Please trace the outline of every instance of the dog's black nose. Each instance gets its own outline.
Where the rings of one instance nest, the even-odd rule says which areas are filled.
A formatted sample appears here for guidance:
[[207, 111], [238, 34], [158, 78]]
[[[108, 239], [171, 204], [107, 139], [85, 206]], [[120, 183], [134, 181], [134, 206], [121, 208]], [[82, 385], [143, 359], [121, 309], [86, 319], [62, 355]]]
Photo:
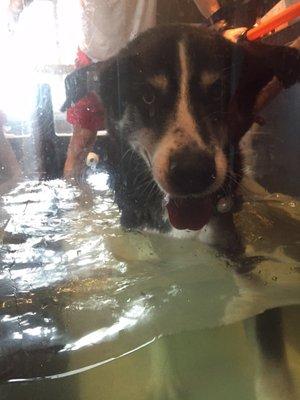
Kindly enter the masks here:
[[198, 151], [188, 148], [187, 148], [175, 153], [170, 159], [168, 177], [169, 184], [173, 191], [179, 195], [199, 194], [208, 189], [210, 185], [212, 185], [216, 177], [215, 161], [213, 156], [210, 155], [205, 152]]

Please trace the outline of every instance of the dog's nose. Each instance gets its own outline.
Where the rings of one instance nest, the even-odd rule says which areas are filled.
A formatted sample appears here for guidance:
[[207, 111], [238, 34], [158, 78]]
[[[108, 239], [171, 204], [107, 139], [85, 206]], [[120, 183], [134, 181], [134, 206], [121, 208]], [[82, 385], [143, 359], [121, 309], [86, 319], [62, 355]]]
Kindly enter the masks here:
[[176, 153], [170, 158], [168, 177], [169, 184], [173, 191], [179, 195], [199, 194], [208, 189], [210, 185], [212, 185], [216, 177], [216, 173], [214, 157], [205, 152], [196, 151], [188, 148]]

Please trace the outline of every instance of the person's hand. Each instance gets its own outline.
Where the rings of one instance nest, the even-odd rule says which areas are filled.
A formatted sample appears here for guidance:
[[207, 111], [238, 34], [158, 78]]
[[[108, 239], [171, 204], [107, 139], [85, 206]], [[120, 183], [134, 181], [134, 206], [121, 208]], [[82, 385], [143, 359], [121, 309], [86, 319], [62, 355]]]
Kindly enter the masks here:
[[10, 0], [9, 5], [9, 10], [17, 19], [20, 14], [21, 14], [25, 7], [26, 7], [34, 0]]
[[236, 43], [247, 30], [247, 28], [245, 27], [240, 27], [236, 28], [228, 27], [227, 21], [223, 20], [219, 20], [219, 21], [213, 24], [213, 28], [224, 36], [226, 39]]
[[226, 39], [231, 41], [235, 43], [240, 39], [247, 30], [247, 28], [245, 27], [241, 27], [237, 28], [233, 28], [229, 29], [223, 31], [223, 35]]

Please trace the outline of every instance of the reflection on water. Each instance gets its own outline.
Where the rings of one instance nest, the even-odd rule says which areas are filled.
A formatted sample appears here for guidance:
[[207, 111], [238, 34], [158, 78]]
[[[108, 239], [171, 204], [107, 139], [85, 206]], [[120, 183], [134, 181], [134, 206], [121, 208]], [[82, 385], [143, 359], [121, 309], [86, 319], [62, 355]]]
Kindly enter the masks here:
[[[1, 379], [13, 381], [43, 377], [58, 377], [76, 375], [127, 355], [164, 335], [197, 330], [200, 338], [209, 329], [226, 329], [222, 325], [235, 324], [273, 307], [300, 304], [299, 229], [300, 209], [296, 200], [277, 195], [270, 195], [248, 181], [248, 196], [242, 211], [236, 215], [236, 221], [247, 242], [246, 251], [248, 256], [263, 256], [251, 273], [244, 275], [237, 275], [233, 264], [196, 240], [176, 239], [159, 234], [121, 231], [118, 220], [118, 213], [106, 184], [106, 175], [90, 175], [86, 188], [80, 189], [59, 180], [48, 182], [24, 181], [14, 190], [2, 198], [0, 238], [2, 242], [0, 279], [1, 369]], [[229, 328], [239, 333], [241, 328]]]
[[[87, 335], [83, 337], [71, 344], [67, 344], [61, 351], [77, 350], [87, 346], [91, 346], [95, 344], [110, 340], [121, 332], [126, 329], [132, 328], [138, 321], [140, 319], [144, 318], [145, 311], [145, 307], [141, 304], [134, 305], [122, 316], [119, 319], [116, 323], [109, 327], [102, 328]], [[142, 303], [140, 300], [138, 303]]]

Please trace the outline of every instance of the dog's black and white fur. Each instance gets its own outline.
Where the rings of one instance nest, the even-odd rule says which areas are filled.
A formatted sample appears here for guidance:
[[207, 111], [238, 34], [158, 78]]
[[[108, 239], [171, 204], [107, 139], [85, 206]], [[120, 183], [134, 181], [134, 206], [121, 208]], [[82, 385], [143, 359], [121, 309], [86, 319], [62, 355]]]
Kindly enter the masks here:
[[209, 226], [213, 228], [213, 240], [223, 247], [234, 247], [235, 240], [228, 233], [233, 226], [230, 214], [219, 213], [216, 206], [221, 198], [233, 196], [242, 175], [242, 159], [238, 142], [254, 121], [254, 108], [256, 99], [261, 89], [275, 76], [287, 87], [295, 83], [300, 77], [300, 53], [295, 49], [245, 42], [234, 44], [205, 28], [186, 25], [170, 25], [151, 29], [134, 40], [116, 56], [104, 63], [94, 64], [73, 73], [66, 79], [67, 99], [65, 107], [77, 100], [93, 88], [98, 94], [106, 110], [108, 137], [106, 144], [106, 166], [121, 214], [121, 224], [126, 228], [148, 228], [166, 231], [170, 229], [165, 207], [166, 196], [176, 205], [184, 203], [186, 207], [199, 199], [199, 214], [202, 203], [209, 217], [204, 231], [212, 231]]
[[[243, 247], [235, 232], [231, 212], [221, 213], [217, 206], [221, 199], [233, 197], [243, 173], [243, 162], [239, 146], [240, 141], [255, 119], [254, 111], [257, 95], [275, 75], [286, 88], [300, 80], [300, 55], [296, 49], [244, 42], [236, 44], [227, 41], [221, 36], [206, 29], [187, 25], [172, 25], [152, 29], [134, 40], [116, 56], [104, 63], [92, 65], [72, 73], [66, 80], [67, 98], [65, 108], [91, 90], [96, 90], [106, 110], [108, 135], [101, 146], [102, 162], [109, 174], [111, 186], [121, 213], [121, 223], [124, 228], [148, 228], [163, 231], [171, 230], [165, 207], [166, 197], [189, 214], [189, 206], [199, 205], [199, 212], [204, 214], [200, 225], [207, 222], [201, 233], [204, 239], [224, 249], [231, 255], [242, 255]], [[278, 324], [280, 310], [270, 310], [256, 318], [257, 340], [259, 344], [270, 375], [265, 384], [268, 391], [271, 384], [279, 398], [290, 390], [286, 378], [288, 369], [282, 348], [282, 334]], [[272, 348], [268, 345], [271, 331]], [[284, 395], [291, 400], [293, 395]], [[188, 226], [194, 221], [188, 220]], [[270, 359], [274, 368], [270, 367]]]

